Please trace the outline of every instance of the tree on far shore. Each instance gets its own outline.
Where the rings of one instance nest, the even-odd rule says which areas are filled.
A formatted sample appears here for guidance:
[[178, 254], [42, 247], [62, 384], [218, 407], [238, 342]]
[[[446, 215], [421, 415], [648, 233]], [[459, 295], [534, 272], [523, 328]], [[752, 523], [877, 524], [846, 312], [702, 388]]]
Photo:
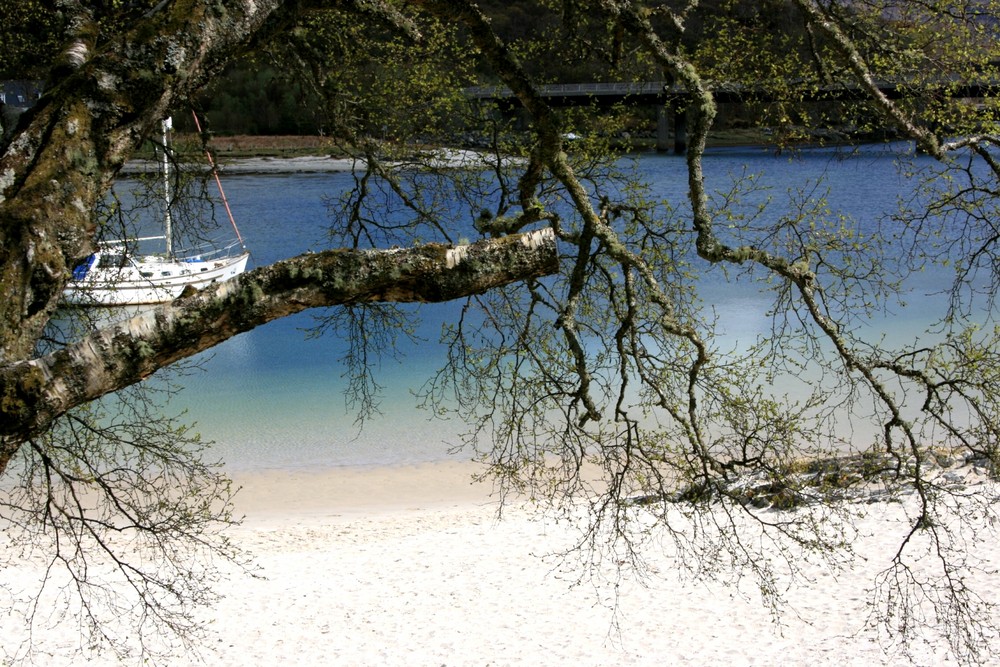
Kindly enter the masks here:
[[[850, 498], [876, 487], [890, 495], [906, 490], [916, 499], [915, 515], [874, 586], [872, 623], [907, 648], [929, 630], [966, 663], [987, 659], [995, 609], [964, 586], [966, 546], [996, 520], [995, 496], [957, 491], [937, 473], [943, 459], [966, 459], [995, 476], [1000, 457], [998, 333], [996, 329], [998, 126], [993, 90], [976, 87], [996, 79], [997, 8], [994, 2], [648, 2], [612, 0], [518, 3], [550, 29], [498, 36], [488, 14], [468, 0], [216, 0], [113, 2], [61, 0], [56, 11], [5, 14], [2, 35], [45, 18], [46, 32], [3, 55], [3, 72], [32, 63], [23, 49], [52, 54], [44, 96], [5, 133], [0, 150], [0, 450], [6, 563], [34, 553], [46, 557], [48, 589], [74, 601], [97, 644], [121, 652], [156, 653], [154, 634], [166, 631], [186, 645], [199, 635], [191, 610], [212, 598], [218, 557], [244, 561], [216, 528], [231, 523], [229, 482], [203, 459], [199, 438], [162, 413], [160, 398], [141, 382], [242, 331], [303, 309], [320, 309], [320, 328], [348, 332], [369, 348], [406, 323], [392, 303], [466, 299], [462, 320], [447, 324], [448, 364], [424, 387], [427, 406], [469, 424], [468, 446], [503, 494], [517, 491], [570, 516], [582, 501], [589, 510], [579, 548], [614, 552], [621, 563], [639, 565], [637, 547], [652, 527], [705, 576], [736, 570], [755, 576], [766, 601], [778, 604], [774, 557], [792, 567], [802, 557], [849, 564]], [[344, 248], [279, 261], [131, 320], [68, 335], [57, 309], [72, 270], [112, 229], [105, 201], [118, 173], [164, 117], [191, 104], [236, 58], [262, 58], [300, 81], [338, 149], [361, 159], [354, 186], [332, 205], [331, 240]], [[718, 81], [744, 85], [748, 104], [782, 151], [820, 127], [848, 142], [889, 128], [935, 164], [901, 163], [914, 192], [875, 233], [830, 209], [817, 184], [806, 183], [779, 206], [760, 193], [753, 174], [709, 182], [702, 163], [717, 110]], [[615, 150], [638, 114], [632, 108], [559, 110], [538, 92], [554, 54], [564, 54], [563, 67], [625, 81], [660, 77], [682, 88], [689, 133], [683, 196], [657, 200]], [[759, 284], [770, 297], [771, 330], [742, 353], [723, 353], [698, 298], [698, 275], [712, 271]], [[904, 306], [901, 290], [906, 276], [933, 265], [954, 271], [948, 304], [924, 338], [894, 342], [866, 332], [869, 319]], [[510, 88], [521, 110], [517, 119], [466, 98], [463, 89], [485, 80]], [[434, 148], [458, 142], [483, 147], [478, 168], [448, 169]], [[359, 353], [351, 388], [364, 417], [374, 414], [376, 386]], [[765, 389], [779, 377], [803, 373], [823, 379], [804, 397], [774, 396]], [[925, 576], [912, 568], [917, 542], [930, 546], [935, 570]], [[128, 585], [110, 589], [89, 565], [100, 558]], [[870, 441], [858, 441], [839, 413], [873, 425]], [[932, 603], [938, 622], [913, 622], [922, 597]]]

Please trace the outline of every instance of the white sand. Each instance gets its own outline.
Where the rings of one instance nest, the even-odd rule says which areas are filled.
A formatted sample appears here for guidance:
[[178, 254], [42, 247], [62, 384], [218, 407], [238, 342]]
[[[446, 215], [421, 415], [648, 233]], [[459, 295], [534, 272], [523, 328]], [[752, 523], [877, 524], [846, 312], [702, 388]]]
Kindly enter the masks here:
[[[363, 168], [364, 162], [350, 158], [343, 158], [320, 155], [309, 155], [294, 157], [260, 157], [225, 159], [218, 166], [221, 174], [298, 174], [348, 172]], [[490, 156], [477, 151], [458, 149], [439, 149], [433, 156], [436, 165], [445, 168], [467, 168], [471, 166], [480, 167], [492, 164]], [[161, 168], [157, 161], [143, 160], [134, 160], [127, 163], [122, 170], [123, 174], [155, 173]]]
[[[822, 566], [809, 567], [812, 583], [788, 592], [789, 610], [778, 627], [761, 606], [740, 596], [733, 587], [676, 578], [670, 557], [652, 554], [650, 563], [662, 576], [644, 587], [631, 578], [620, 582], [618, 616], [612, 612], [613, 585], [575, 584], [579, 571], [543, 556], [570, 544], [574, 534], [566, 527], [516, 509], [499, 522], [485, 488], [470, 486], [468, 465], [443, 464], [385, 470], [344, 470], [321, 473], [268, 473], [242, 477], [241, 508], [247, 519], [232, 535], [255, 553], [266, 580], [231, 580], [224, 600], [213, 611], [215, 638], [202, 649], [208, 665], [685, 665], [888, 665], [909, 663], [883, 653], [873, 635], [860, 632], [867, 613], [867, 588], [900, 538], [899, 505], [874, 505], [860, 525], [863, 536], [855, 545], [863, 558], [860, 569], [835, 576]], [[56, 652], [39, 664], [80, 664], [72, 639], [55, 628], [35, 638]], [[1000, 602], [1000, 577], [988, 571], [971, 580], [985, 598]], [[916, 645], [917, 665], [949, 665], [932, 646]], [[13, 638], [9, 619], [0, 624], [9, 647]], [[995, 564], [1000, 554], [987, 548], [983, 555]], [[187, 658], [169, 664], [191, 664]]]

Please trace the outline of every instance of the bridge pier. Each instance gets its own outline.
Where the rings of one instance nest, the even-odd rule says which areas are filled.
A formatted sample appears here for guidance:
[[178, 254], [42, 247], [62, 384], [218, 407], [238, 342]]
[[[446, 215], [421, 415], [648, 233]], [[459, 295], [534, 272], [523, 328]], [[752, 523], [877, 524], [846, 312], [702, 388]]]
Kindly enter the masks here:
[[[657, 105], [656, 149], [659, 152], [668, 152], [672, 151], [676, 154], [684, 154], [686, 150], [686, 109], [675, 104], [668, 103]], [[673, 143], [671, 144], [670, 137], [673, 133]]]
[[666, 152], [670, 150], [669, 133], [670, 135], [670, 112], [667, 105], [657, 105], [656, 152]]

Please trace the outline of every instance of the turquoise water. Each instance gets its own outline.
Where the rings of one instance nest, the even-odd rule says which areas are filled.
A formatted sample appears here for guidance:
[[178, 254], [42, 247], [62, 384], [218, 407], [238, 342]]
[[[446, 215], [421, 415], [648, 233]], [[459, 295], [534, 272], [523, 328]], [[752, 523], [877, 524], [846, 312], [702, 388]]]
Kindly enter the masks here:
[[[454, 318], [458, 305], [443, 304], [424, 308], [420, 344], [402, 341], [400, 361], [386, 354], [379, 378], [385, 387], [380, 416], [360, 429], [344, 399], [343, 341], [330, 336], [309, 339], [303, 331], [314, 324], [313, 316], [307, 313], [277, 321], [228, 341], [199, 359], [205, 371], [183, 378], [184, 388], [171, 400], [170, 410], [184, 410], [206, 439], [215, 441], [214, 452], [233, 470], [430, 462], [449, 458], [463, 426], [438, 420], [416, 408], [412, 394], [444, 360], [444, 349], [436, 342], [442, 323]], [[349, 185], [351, 177], [346, 174], [237, 176], [225, 180], [228, 196], [252, 254], [251, 265], [259, 265], [324, 247], [328, 216], [324, 201]], [[727, 175], [763, 171], [776, 199], [791, 185], [822, 177], [829, 180], [831, 205], [845, 209], [863, 225], [893, 208], [904, 181], [894, 165], [895, 154], [885, 148], [873, 148], [847, 160], [832, 150], [812, 150], [792, 158], [750, 149], [719, 150], [710, 154], [705, 165], [710, 178], [724, 180]], [[726, 340], [735, 347], [769, 331], [768, 302], [752, 284], [730, 283], [708, 276], [702, 291], [715, 309]], [[655, 194], [677, 199], [686, 184], [683, 158], [650, 154], [640, 158], [640, 167], [652, 180]], [[904, 333], [926, 320], [930, 308], [940, 308], [940, 298], [931, 295], [940, 285], [940, 277], [912, 283], [912, 294], [920, 303], [882, 325], [887, 332]]]
[[[344, 342], [329, 334], [316, 338], [306, 334], [317, 323], [313, 314], [304, 313], [284, 318], [233, 338], [196, 359], [202, 370], [180, 379], [183, 389], [171, 398], [170, 410], [183, 410], [205, 439], [215, 442], [213, 451], [232, 469], [321, 467], [425, 462], [449, 459], [449, 449], [458, 442], [458, 426], [431, 419], [428, 413], [417, 408], [411, 390], [418, 388], [442, 360], [436, 343], [442, 322], [454, 311], [455, 305], [424, 306], [426, 322], [419, 334], [428, 342], [416, 345], [402, 337], [398, 356], [387, 352], [381, 362], [379, 379], [383, 386], [378, 417], [360, 426], [345, 397]], [[348, 186], [352, 177], [341, 173], [228, 177], [224, 182], [226, 193], [251, 254], [250, 268], [330, 246], [325, 237], [329, 222], [326, 200]]]

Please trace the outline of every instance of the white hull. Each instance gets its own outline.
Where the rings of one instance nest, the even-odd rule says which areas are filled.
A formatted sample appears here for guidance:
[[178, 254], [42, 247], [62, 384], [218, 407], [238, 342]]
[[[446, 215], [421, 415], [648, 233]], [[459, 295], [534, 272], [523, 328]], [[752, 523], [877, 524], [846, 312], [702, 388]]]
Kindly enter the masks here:
[[[174, 300], [187, 288], [201, 289], [211, 284], [231, 279], [244, 271], [249, 257], [215, 172], [216, 180], [239, 243], [243, 248], [239, 254], [233, 254], [236, 244], [207, 253], [177, 257], [173, 252], [170, 185], [169, 132], [173, 122], [168, 118], [163, 121], [163, 188], [164, 200], [163, 235], [104, 243], [80, 265], [74, 268], [72, 278], [63, 291], [63, 303], [77, 306], [115, 306], [157, 304]], [[165, 251], [161, 254], [143, 254], [139, 252], [139, 242], [163, 241]], [[195, 124], [201, 129], [196, 115]]]
[[145, 256], [132, 260], [104, 252], [98, 252], [83, 266], [74, 271], [74, 279], [70, 281], [63, 293], [63, 303], [80, 306], [111, 306], [153, 304], [171, 301], [179, 296], [187, 286], [197, 289], [235, 277], [244, 271], [249, 257], [247, 252], [234, 256], [207, 260], [199, 258], [183, 259], [166, 259], [156, 255]]

